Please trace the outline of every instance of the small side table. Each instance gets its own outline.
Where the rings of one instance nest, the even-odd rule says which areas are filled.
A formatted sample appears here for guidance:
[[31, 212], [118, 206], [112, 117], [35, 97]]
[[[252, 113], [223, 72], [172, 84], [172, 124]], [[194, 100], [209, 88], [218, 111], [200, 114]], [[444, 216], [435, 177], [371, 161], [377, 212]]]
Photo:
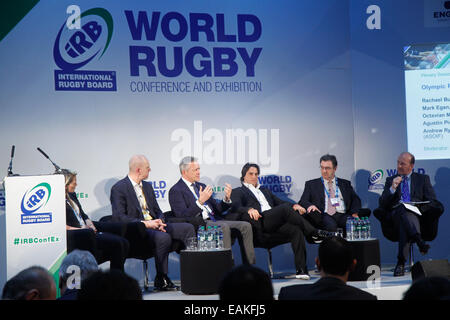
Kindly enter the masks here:
[[222, 279], [232, 268], [232, 254], [230, 249], [224, 250], [202, 251], [194, 251], [182, 250], [180, 253], [180, 269], [181, 291], [186, 294], [214, 294], [218, 293], [219, 286]]
[[366, 281], [373, 273], [367, 273], [367, 268], [372, 265], [378, 266], [381, 270], [380, 256], [379, 241], [378, 239], [370, 239], [366, 240], [357, 240], [349, 241], [352, 247], [354, 254], [354, 256], [357, 261], [356, 267], [349, 275], [348, 281]]

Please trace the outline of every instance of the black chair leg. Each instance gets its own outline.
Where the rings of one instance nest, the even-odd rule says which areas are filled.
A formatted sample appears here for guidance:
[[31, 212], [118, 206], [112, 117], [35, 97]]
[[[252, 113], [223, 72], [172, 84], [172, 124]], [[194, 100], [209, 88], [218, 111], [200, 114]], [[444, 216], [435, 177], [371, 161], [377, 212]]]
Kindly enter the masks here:
[[147, 291], [150, 286], [148, 270], [148, 264], [147, 260], [143, 260], [143, 264], [144, 278], [144, 290]]
[[410, 269], [411, 269], [414, 263], [414, 247], [413, 243], [410, 243], [410, 248], [409, 261]]
[[271, 249], [267, 248], [268, 254], [268, 262], [269, 272], [270, 278], [273, 278], [273, 273], [272, 258], [272, 254]]

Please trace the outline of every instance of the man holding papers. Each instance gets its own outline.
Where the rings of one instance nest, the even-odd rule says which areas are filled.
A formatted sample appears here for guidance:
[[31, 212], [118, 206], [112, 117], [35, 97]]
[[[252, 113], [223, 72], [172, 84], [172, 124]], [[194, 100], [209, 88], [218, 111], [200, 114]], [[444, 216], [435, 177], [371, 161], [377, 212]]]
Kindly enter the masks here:
[[394, 276], [404, 276], [404, 265], [409, 252], [411, 243], [416, 243], [421, 253], [426, 254], [431, 247], [425, 243], [424, 239], [430, 241], [436, 237], [437, 232], [438, 220], [444, 209], [442, 205], [437, 199], [428, 175], [413, 172], [415, 161], [415, 157], [410, 153], [404, 152], [399, 155], [397, 162], [397, 175], [387, 178], [383, 192], [379, 200], [379, 208], [374, 211], [374, 215], [379, 219], [382, 225], [383, 233], [387, 238], [393, 241], [398, 241], [399, 245], [398, 247], [397, 264], [394, 270]]

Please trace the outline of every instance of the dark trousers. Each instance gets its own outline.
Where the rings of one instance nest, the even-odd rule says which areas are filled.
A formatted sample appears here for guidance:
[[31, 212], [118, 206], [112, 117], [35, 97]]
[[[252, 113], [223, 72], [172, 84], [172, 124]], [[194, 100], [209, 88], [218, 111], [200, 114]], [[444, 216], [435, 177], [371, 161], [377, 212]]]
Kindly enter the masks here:
[[153, 249], [155, 253], [155, 266], [157, 274], [168, 274], [168, 258], [172, 245], [172, 239], [177, 240], [182, 240], [186, 245], [186, 240], [191, 237], [195, 237], [195, 231], [193, 225], [189, 223], [179, 222], [181, 223], [167, 223], [165, 229], [167, 232], [158, 231], [160, 230], [147, 229], [148, 237], [150, 244]]
[[347, 218], [352, 215], [345, 213], [339, 213], [337, 212], [332, 216], [326, 213], [320, 213], [317, 211], [313, 211], [305, 214], [305, 218], [312, 223], [312, 225], [318, 228], [333, 232], [337, 231], [338, 227], [344, 229], [345, 231]]
[[67, 230], [67, 248], [68, 253], [75, 249], [90, 251], [94, 256], [99, 264], [110, 260], [110, 268], [115, 269], [124, 270], [124, 265], [129, 249], [129, 242], [125, 238], [112, 233], [104, 232], [100, 232], [94, 233], [94, 231], [90, 229], [81, 229], [77, 230]]
[[402, 205], [401, 205], [387, 213], [387, 219], [391, 220], [394, 227], [398, 234], [398, 253], [397, 258], [400, 263], [404, 263], [408, 257], [411, 243], [417, 241], [420, 237], [420, 224], [419, 219], [417, 215], [409, 211]]
[[124, 265], [129, 249], [129, 242], [124, 238], [114, 234], [108, 233], [98, 232], [95, 236], [97, 244], [97, 248], [102, 252], [104, 256], [108, 257], [110, 261], [110, 269], [118, 269], [124, 271]]
[[347, 218], [351, 216], [350, 214], [344, 213], [340, 213], [336, 212], [334, 215], [330, 215], [326, 213], [322, 213], [322, 225], [323, 229], [329, 231], [333, 232], [337, 231], [338, 228], [342, 228], [344, 232], [346, 225]]
[[270, 233], [277, 233], [285, 235], [290, 239], [291, 245], [294, 255], [295, 266], [297, 270], [302, 269], [306, 271], [306, 253], [305, 236], [309, 237], [315, 234], [318, 231], [301, 215], [297, 211], [293, 210], [291, 204], [286, 203], [275, 207], [261, 213], [262, 218], [257, 221], [252, 220], [249, 215], [244, 215], [246, 221], [250, 222], [253, 228], [260, 228], [255, 233], [256, 237], [255, 241], [257, 241], [263, 237], [258, 235], [259, 232]]

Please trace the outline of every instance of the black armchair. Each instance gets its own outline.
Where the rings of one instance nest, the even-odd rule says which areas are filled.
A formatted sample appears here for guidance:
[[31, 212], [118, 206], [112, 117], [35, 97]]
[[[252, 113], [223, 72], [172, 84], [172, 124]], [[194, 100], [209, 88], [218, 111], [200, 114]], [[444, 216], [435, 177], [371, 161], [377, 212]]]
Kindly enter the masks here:
[[271, 251], [274, 247], [288, 243], [290, 243], [290, 240], [288, 236], [283, 234], [277, 233], [263, 233], [261, 237], [260, 236], [258, 240], [254, 241], [255, 248], [262, 248], [267, 250], [268, 255], [267, 262], [268, 262], [269, 274], [271, 278], [274, 278], [273, 267], [272, 255], [272, 251]]
[[[76, 249], [89, 251], [93, 254], [96, 259], [97, 263], [100, 264], [109, 260], [106, 254], [102, 250], [98, 248], [96, 240], [94, 231], [90, 229], [81, 229], [77, 230], [67, 230], [67, 254]], [[126, 226], [120, 223], [107, 222], [109, 223], [93, 221], [96, 228], [99, 232], [106, 232], [114, 234], [119, 236], [124, 237], [126, 230]]]
[[[128, 255], [128, 258], [138, 259], [143, 261], [144, 281], [144, 289], [147, 290], [150, 286], [149, 276], [148, 269], [148, 264], [147, 260], [154, 257], [154, 250], [150, 246], [146, 240], [148, 236], [147, 232], [144, 224], [140, 222], [131, 222], [129, 223], [118, 223], [124, 226], [125, 231], [123, 236], [130, 242], [130, 247]], [[185, 246], [183, 242], [179, 240], [174, 240], [172, 243], [171, 252], [175, 251], [175, 252], [179, 253]], [[100, 222], [107, 222], [112, 220], [112, 215], [101, 217]], [[163, 219], [166, 221], [168, 219]]]

